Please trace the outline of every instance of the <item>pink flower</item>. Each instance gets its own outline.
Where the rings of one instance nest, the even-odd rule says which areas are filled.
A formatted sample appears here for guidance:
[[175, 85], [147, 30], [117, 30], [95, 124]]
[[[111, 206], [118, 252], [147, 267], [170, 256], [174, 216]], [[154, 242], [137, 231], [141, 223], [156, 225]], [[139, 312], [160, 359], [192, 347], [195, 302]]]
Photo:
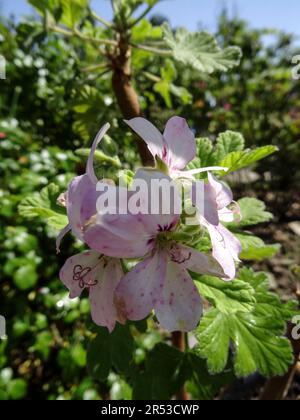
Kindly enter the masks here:
[[[235, 202], [232, 209], [228, 207], [233, 203], [233, 196], [229, 187], [215, 179], [213, 175], [209, 173], [208, 176], [208, 184], [205, 185], [204, 196], [204, 202], [203, 211], [200, 210], [200, 206], [198, 206], [199, 214], [198, 214], [200, 224], [206, 227], [211, 238], [213, 249], [213, 256], [220, 264], [229, 280], [235, 279], [236, 271], [235, 262], [239, 262], [239, 255], [242, 250], [241, 245], [237, 238], [219, 222], [234, 222], [236, 213], [240, 215], [240, 210], [237, 204]], [[194, 205], [197, 205], [193, 196]]]
[[107, 258], [94, 251], [87, 251], [69, 258], [63, 267], [60, 272], [60, 279], [69, 290], [71, 299], [79, 297], [84, 289], [88, 289], [91, 308], [91, 315], [94, 322], [98, 325], [107, 327], [111, 333], [115, 327], [116, 321], [123, 323], [124, 319], [118, 313], [117, 308], [114, 303], [114, 294], [116, 288], [124, 274], [119, 260]]
[[[125, 318], [136, 321], [146, 318], [153, 309], [161, 325], [169, 331], [191, 331], [197, 326], [202, 312], [201, 300], [197, 289], [188, 271], [222, 277], [226, 277], [225, 273], [215, 259], [198, 251], [178, 243], [172, 240], [172, 234], [176, 229], [180, 219], [179, 215], [173, 214], [122, 215], [100, 214], [92, 223], [88, 223], [84, 231], [84, 239], [91, 248], [114, 258], [136, 258], [145, 257], [142, 262], [138, 263], [129, 273], [124, 276], [117, 287], [115, 303]], [[146, 171], [139, 171], [138, 176], [149, 182], [153, 173]]]
[[69, 223], [58, 235], [56, 246], [57, 246], [57, 252], [59, 252], [61, 242], [63, 238], [71, 229], [73, 233], [78, 239], [83, 240], [83, 227], [87, 221], [96, 213], [96, 202], [101, 193], [97, 191], [96, 187], [98, 180], [95, 174], [93, 164], [94, 155], [97, 147], [110, 127], [107, 123], [99, 132], [93, 143], [86, 167], [86, 173], [81, 176], [75, 177], [68, 187], [68, 191], [65, 195], [65, 202]]
[[190, 163], [196, 156], [196, 146], [195, 135], [190, 129], [185, 119], [174, 116], [167, 123], [163, 135], [160, 132], [153, 124], [145, 119], [140, 117], [125, 121], [133, 131], [135, 131], [146, 143], [150, 152], [154, 158], [158, 157], [165, 163], [169, 170], [169, 175], [172, 177], [183, 177], [188, 178], [198, 173], [205, 172], [209, 170], [225, 170], [228, 168], [214, 167], [204, 168], [188, 171], [183, 171], [189, 162]]

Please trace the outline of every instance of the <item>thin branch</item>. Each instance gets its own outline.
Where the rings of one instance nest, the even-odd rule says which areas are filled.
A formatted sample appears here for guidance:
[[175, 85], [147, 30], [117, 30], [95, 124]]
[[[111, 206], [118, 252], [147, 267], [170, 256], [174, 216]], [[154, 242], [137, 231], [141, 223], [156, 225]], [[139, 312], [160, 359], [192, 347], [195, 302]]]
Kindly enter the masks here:
[[113, 23], [110, 22], [98, 15], [93, 11], [91, 11], [92, 17], [96, 20], [101, 23], [105, 26], [110, 29], [114, 28], [114, 27]]
[[159, 77], [153, 74], [146, 71], [141, 72], [143, 73], [145, 77], [151, 81], [156, 82], [154, 83], [160, 82], [163, 80]]
[[87, 73], [93, 72], [99, 70], [107, 69], [109, 68], [109, 64], [107, 63], [103, 63], [95, 65], [94, 65], [82, 68], [81, 69], [82, 72]]
[[72, 31], [67, 30], [58, 26], [50, 26], [50, 29], [57, 33], [61, 34], [68, 37], [76, 37], [85, 41], [93, 43], [99, 45], [103, 45], [116, 46], [118, 45], [116, 41], [112, 40], [96, 38], [84, 35], [79, 30], [75, 29]]
[[147, 52], [156, 54], [158, 55], [170, 57], [172, 55], [172, 51], [170, 50], [164, 50], [149, 46], [140, 44], [131, 44], [132, 46], [133, 47]]
[[75, 35], [81, 39], [87, 41], [95, 43], [101, 45], [117, 46], [118, 44], [116, 41], [112, 40], [105, 39], [101, 38], [96, 38], [84, 35], [79, 30], [75, 29], [74, 32]]
[[129, 28], [132, 28], [138, 24], [142, 19], [148, 15], [153, 8], [153, 6], [151, 5], [149, 5], [142, 14], [133, 21], [129, 26]]

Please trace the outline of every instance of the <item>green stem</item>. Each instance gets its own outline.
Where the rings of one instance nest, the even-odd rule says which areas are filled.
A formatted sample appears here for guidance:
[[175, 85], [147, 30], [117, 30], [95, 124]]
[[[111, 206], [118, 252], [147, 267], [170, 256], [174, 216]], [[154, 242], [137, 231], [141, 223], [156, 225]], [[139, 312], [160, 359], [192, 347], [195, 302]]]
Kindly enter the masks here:
[[152, 10], [153, 6], [151, 5], [149, 5], [141, 15], [137, 18], [130, 24], [129, 28], [132, 28], [138, 24], [143, 18], [147, 16], [150, 11]]
[[50, 29], [57, 33], [61, 34], [67, 37], [76, 37], [82, 40], [93, 43], [99, 45], [103, 45], [116, 46], [118, 45], [116, 41], [112, 40], [104, 39], [100, 38], [96, 38], [84, 35], [79, 30], [75, 29], [72, 31], [67, 30], [58, 26], [54, 26], [50, 27]]
[[135, 48], [151, 53], [152, 53], [163, 56], [168, 57], [172, 56], [172, 54], [171, 50], [164, 50], [153, 47], [146, 45], [140, 44], [136, 44], [132, 43], [131, 45]]
[[159, 77], [153, 74], [146, 71], [143, 71], [144, 76], [151, 81], [156, 83], [161, 81], [163, 80]]
[[100, 70], [108, 70], [109, 68], [108, 63], [102, 63], [100, 64], [94, 65], [82, 68], [81, 69], [82, 72], [87, 73], [94, 72]]
[[105, 19], [98, 15], [93, 11], [91, 11], [92, 17], [96, 20], [101, 23], [105, 26], [110, 29], [114, 28], [113, 24]]

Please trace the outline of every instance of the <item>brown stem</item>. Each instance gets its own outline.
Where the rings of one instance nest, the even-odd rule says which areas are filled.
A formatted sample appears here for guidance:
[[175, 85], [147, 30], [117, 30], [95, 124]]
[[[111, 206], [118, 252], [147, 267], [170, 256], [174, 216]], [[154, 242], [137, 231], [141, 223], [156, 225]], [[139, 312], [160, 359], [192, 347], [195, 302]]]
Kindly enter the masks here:
[[[133, 86], [132, 81], [131, 54], [131, 48], [128, 42], [128, 40], [124, 39], [120, 36], [118, 56], [112, 58], [113, 73], [112, 80], [112, 84], [113, 90], [118, 102], [121, 111], [125, 119], [131, 119], [142, 115], [141, 108], [139, 103], [138, 96]], [[154, 162], [153, 158], [147, 147], [146, 143], [141, 139], [137, 137], [137, 145], [143, 166], [153, 166]]]
[[[172, 335], [172, 343], [174, 347], [178, 349], [182, 352], [185, 352], [186, 346], [186, 338], [185, 333], [181, 332], [173, 332]], [[185, 401], [189, 400], [189, 398], [188, 394], [185, 389], [184, 385], [183, 385], [176, 395], [176, 400], [181, 400]]]

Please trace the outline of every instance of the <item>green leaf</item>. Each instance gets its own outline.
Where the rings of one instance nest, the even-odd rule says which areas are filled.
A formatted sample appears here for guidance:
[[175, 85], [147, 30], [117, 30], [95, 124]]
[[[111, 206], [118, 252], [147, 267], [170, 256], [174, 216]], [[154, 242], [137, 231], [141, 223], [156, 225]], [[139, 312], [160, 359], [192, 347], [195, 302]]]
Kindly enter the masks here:
[[68, 220], [65, 214], [65, 209], [61, 207], [57, 204], [57, 199], [59, 195], [59, 187], [54, 184], [50, 184], [41, 191], [41, 193], [36, 193], [22, 200], [18, 208], [19, 213], [22, 217], [30, 219], [37, 218], [46, 221], [49, 225], [55, 229], [60, 230], [64, 228], [68, 224]]
[[71, 351], [71, 356], [74, 362], [77, 366], [82, 368], [86, 366], [86, 351], [83, 346], [83, 345], [79, 343], [72, 346]]
[[53, 338], [51, 333], [47, 331], [43, 331], [43, 332], [38, 333], [36, 337], [36, 341], [33, 347], [33, 351], [35, 351], [39, 353], [43, 360], [45, 360], [45, 361], [49, 358], [53, 344]]
[[91, 377], [99, 381], [105, 381], [109, 374], [111, 367], [110, 342], [110, 338], [108, 334], [105, 329], [101, 329], [98, 333], [96, 337], [90, 344], [88, 348], [87, 355], [87, 360], [88, 372]]
[[161, 95], [165, 102], [167, 107], [171, 109], [173, 105], [172, 102], [171, 94], [175, 96], [180, 99], [184, 104], [188, 104], [191, 99], [191, 95], [185, 87], [176, 86], [173, 82], [177, 76], [177, 72], [173, 62], [170, 60], [166, 60], [164, 67], [161, 68], [160, 72], [161, 76], [161, 80], [157, 81], [154, 86], [154, 90]]
[[9, 395], [12, 400], [22, 400], [25, 396], [26, 398], [28, 386], [27, 388], [27, 383], [24, 379], [18, 378], [20, 379], [15, 379], [10, 382], [9, 382], [7, 390]]
[[117, 325], [114, 331], [110, 334], [106, 328], [97, 328], [98, 333], [95, 339], [89, 345], [87, 356], [87, 361], [89, 373], [93, 378], [103, 381], [106, 379], [112, 367], [116, 369], [118, 373], [126, 375], [130, 373], [132, 360], [133, 360], [134, 342], [129, 328], [123, 326]]
[[244, 232], [238, 232], [234, 234], [241, 243], [242, 247], [242, 251], [239, 257], [243, 260], [250, 260], [263, 261], [261, 260], [272, 258], [275, 254], [279, 252], [280, 248], [280, 244], [266, 245], [263, 240], [255, 236], [250, 233]]
[[187, 353], [186, 354], [186, 361], [189, 378], [189, 381], [187, 385], [187, 391], [191, 391], [194, 398], [201, 400], [212, 400], [223, 386], [230, 384], [234, 380], [234, 376], [231, 370], [222, 374], [216, 375], [212, 375], [208, 372], [207, 367], [205, 360], [200, 358], [192, 351]]
[[59, 9], [60, 5], [60, 0], [28, 0], [29, 4], [31, 4], [41, 15], [45, 16], [50, 14], [53, 19], [56, 15], [56, 11]]
[[227, 71], [240, 63], [241, 51], [238, 47], [229, 47], [222, 50], [217, 44], [216, 39], [211, 35], [205, 32], [190, 33], [184, 29], [179, 29], [174, 36], [174, 34], [169, 24], [164, 24], [163, 28], [165, 41], [172, 51], [174, 58], [178, 61], [190, 66], [199, 71], [206, 73], [211, 73], [217, 70], [223, 71]]
[[291, 320], [295, 316], [299, 314], [298, 303], [297, 301], [290, 301], [286, 304], [282, 304], [278, 295], [268, 292], [269, 284], [269, 279], [266, 273], [262, 272], [255, 272], [249, 268], [245, 267], [240, 270], [238, 274], [238, 278], [244, 281], [249, 283], [255, 290], [255, 295], [257, 300], [256, 313], [265, 316], [275, 317], [277, 319], [281, 319], [286, 322]]
[[185, 357], [183, 353], [176, 349], [160, 342], [148, 355], [145, 364], [145, 370], [143, 373], [137, 372], [133, 380], [134, 381], [133, 392], [133, 399], [140, 400], [168, 400], [172, 398], [180, 388], [185, 381], [186, 375]]
[[223, 173], [224, 175], [237, 170], [250, 166], [259, 161], [273, 154], [278, 151], [278, 148], [274, 146], [265, 146], [253, 150], [249, 150], [232, 152], [229, 154], [219, 162], [219, 165], [228, 168], [228, 171]]
[[38, 280], [38, 276], [36, 270], [36, 269], [32, 264], [28, 264], [23, 266], [22, 266], [17, 269], [13, 276], [13, 279], [16, 286], [19, 290], [25, 291], [31, 289], [37, 284]]
[[187, 105], [191, 102], [192, 96], [189, 91], [185, 88], [181, 86], [177, 86], [173, 84], [170, 84], [170, 91], [173, 95], [181, 100], [183, 105]]
[[[121, 168], [122, 166], [120, 161], [118, 157], [111, 157], [105, 154], [101, 151], [97, 149], [94, 156], [94, 160], [95, 166], [98, 164], [110, 166], [117, 168]], [[77, 149], [75, 153], [78, 157], [88, 158], [90, 154], [90, 149]]]
[[230, 342], [234, 347], [234, 369], [237, 376], [247, 376], [257, 371], [268, 377], [285, 374], [293, 360], [292, 348], [288, 340], [283, 336], [286, 329], [286, 322], [291, 319], [296, 312], [296, 302], [283, 305], [277, 296], [268, 291], [269, 283], [267, 277], [264, 273], [255, 273], [249, 269], [242, 269], [238, 276], [243, 282], [247, 282], [255, 291], [256, 304], [253, 310], [247, 313], [226, 314], [217, 309], [211, 309], [203, 317], [196, 334], [199, 342], [196, 348], [196, 354], [207, 359], [208, 367], [211, 372], [218, 373], [224, 370], [228, 362], [230, 351]]
[[242, 218], [241, 222], [239, 224], [240, 226], [245, 227], [256, 225], [260, 223], [268, 222], [273, 219], [273, 215], [269, 212], [266, 211], [266, 207], [265, 203], [255, 198], [249, 198], [245, 197], [238, 201], [241, 210]]
[[88, 4], [88, 0], [60, 0], [62, 8], [61, 24], [62, 23], [73, 30], [79, 22], [84, 18], [85, 13], [84, 13], [87, 8]]
[[231, 282], [225, 282], [217, 278], [206, 276], [199, 276], [195, 278], [197, 280], [196, 285], [199, 291], [200, 295], [204, 297], [212, 303], [217, 308], [224, 313], [249, 312], [254, 308], [256, 301], [254, 296], [255, 292], [253, 288], [247, 283], [240, 280], [236, 280]]
[[167, 107], [170, 108], [172, 107], [172, 101], [170, 93], [170, 84], [167, 82], [163, 80], [162, 80], [154, 84], [154, 91], [160, 94], [164, 100]]
[[153, 40], [161, 40], [162, 36], [162, 31], [161, 27], [157, 26], [153, 26], [149, 20], [145, 19], [143, 19], [139, 24], [134, 26], [132, 29], [132, 41], [135, 43], [140, 43], [150, 39]]
[[213, 148], [213, 146], [212, 141], [208, 138], [198, 138], [197, 140], [196, 138], [197, 150], [197, 156], [189, 165], [188, 163], [188, 168], [189, 170], [198, 169], [202, 167], [214, 166], [218, 163], [218, 159], [217, 161]]
[[218, 311], [217, 309], [212, 309], [205, 314], [197, 331], [197, 338], [199, 342], [196, 351], [199, 356], [207, 358], [208, 366], [209, 370], [213, 373], [218, 373], [224, 370], [228, 362], [230, 343], [232, 342], [235, 350], [234, 363], [235, 372], [237, 376], [247, 376], [257, 371], [267, 377], [285, 374], [293, 360], [292, 350], [289, 341], [281, 336], [278, 336], [278, 331], [281, 326], [281, 320], [279, 321], [270, 317], [263, 317], [248, 313], [244, 313], [227, 315]]
[[162, 67], [160, 72], [161, 74], [162, 79], [166, 82], [170, 83], [174, 81], [175, 80], [177, 76], [177, 72], [173, 62], [170, 60], [166, 60], [164, 67]]
[[216, 152], [216, 157], [218, 162], [223, 160], [227, 155], [233, 152], [242, 151], [244, 150], [245, 145], [245, 141], [242, 135], [239, 133], [231, 131], [227, 131], [225, 132], [220, 134], [217, 139]]

